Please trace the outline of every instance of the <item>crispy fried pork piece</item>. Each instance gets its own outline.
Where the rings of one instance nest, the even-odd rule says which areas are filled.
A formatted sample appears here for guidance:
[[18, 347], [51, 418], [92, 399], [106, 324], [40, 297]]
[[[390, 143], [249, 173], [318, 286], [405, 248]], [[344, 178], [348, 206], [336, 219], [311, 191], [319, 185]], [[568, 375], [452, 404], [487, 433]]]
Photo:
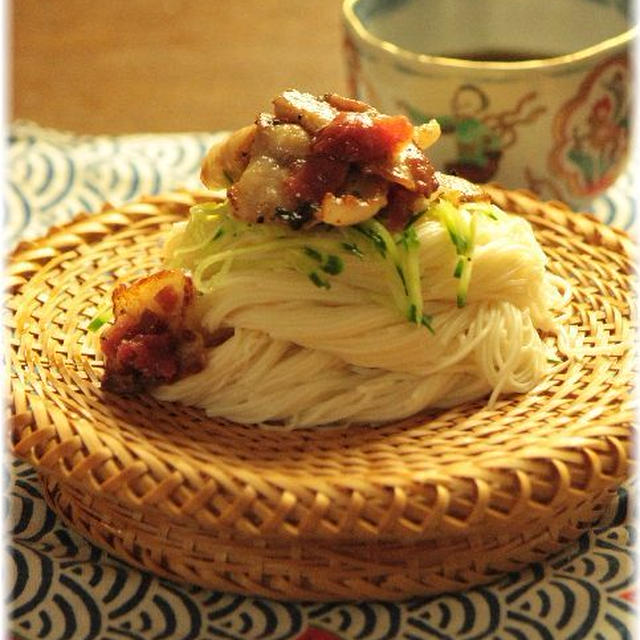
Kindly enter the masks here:
[[210, 188], [230, 185], [228, 192], [234, 215], [248, 222], [281, 221], [297, 228], [322, 223], [333, 225], [352, 225], [390, 210], [395, 224], [402, 225], [401, 205], [405, 221], [411, 216], [419, 201], [438, 189], [435, 171], [422, 151], [437, 139], [440, 129], [435, 121], [414, 128], [404, 115], [390, 116], [382, 114], [364, 102], [332, 94], [320, 97], [290, 89], [274, 99], [274, 115], [260, 114], [252, 127], [241, 129], [208, 153], [201, 174], [203, 182]]
[[339, 110], [327, 102], [310, 94], [294, 90], [287, 90], [281, 95], [275, 98], [273, 102], [275, 117], [282, 121], [298, 125], [313, 135], [327, 125], [338, 115]]
[[136, 393], [159, 384], [171, 382], [188, 373], [193, 373], [204, 367], [205, 339], [194, 316], [195, 291], [191, 279], [178, 270], [165, 270], [139, 280], [129, 286], [120, 285], [115, 289], [112, 297], [115, 322], [101, 335], [101, 345], [106, 364], [102, 385], [104, 389], [122, 394]]
[[239, 179], [249, 162], [250, 153], [257, 129], [256, 125], [252, 124], [244, 127], [232, 133], [228, 138], [212, 147], [208, 152], [201, 167], [201, 180], [207, 186], [214, 189], [226, 186]]
[[297, 162], [301, 162], [311, 154], [311, 136], [300, 126], [288, 123], [280, 123], [268, 114], [261, 114], [255, 123], [251, 143], [250, 155], [247, 165], [228, 190], [228, 195], [233, 207], [235, 216], [243, 221], [252, 222], [272, 219], [276, 209], [292, 210], [297, 208], [299, 198], [287, 182], [294, 171], [292, 165]]
[[345, 97], [335, 93], [330, 93], [325, 95], [324, 100], [339, 111], [345, 111], [362, 112], [369, 111], [373, 108], [365, 102], [353, 98]]
[[453, 175], [436, 172], [436, 176], [441, 190], [447, 192], [448, 198], [455, 204], [466, 202], [473, 202], [482, 201], [489, 202], [491, 199], [487, 192], [477, 185], [467, 180]]
[[424, 151], [432, 145], [439, 139], [441, 132], [439, 123], [435, 119], [431, 119], [430, 121], [413, 127], [413, 134], [412, 138], [414, 143], [420, 150]]

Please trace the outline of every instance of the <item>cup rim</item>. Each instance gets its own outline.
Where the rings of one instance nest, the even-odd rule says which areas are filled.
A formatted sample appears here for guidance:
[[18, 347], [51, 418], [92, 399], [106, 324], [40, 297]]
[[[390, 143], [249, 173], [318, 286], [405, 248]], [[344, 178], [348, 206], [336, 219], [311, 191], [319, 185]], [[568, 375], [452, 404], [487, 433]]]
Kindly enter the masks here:
[[354, 6], [363, 0], [343, 0], [342, 11], [347, 24], [355, 33], [360, 40], [373, 49], [377, 50], [397, 61], [401, 60], [415, 69], [424, 67], [428, 65], [435, 65], [453, 70], [521, 71], [566, 65], [577, 62], [630, 43], [638, 32], [638, 25], [634, 24], [628, 30], [587, 47], [569, 53], [542, 59], [535, 59], [520, 61], [494, 61], [468, 60], [461, 58], [418, 53], [372, 34], [356, 14]]

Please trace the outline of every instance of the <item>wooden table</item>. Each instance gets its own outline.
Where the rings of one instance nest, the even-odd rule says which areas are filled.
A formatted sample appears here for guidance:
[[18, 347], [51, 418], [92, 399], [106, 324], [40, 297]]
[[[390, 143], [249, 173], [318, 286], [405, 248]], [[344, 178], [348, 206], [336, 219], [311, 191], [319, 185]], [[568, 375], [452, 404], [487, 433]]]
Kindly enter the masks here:
[[253, 120], [257, 112], [268, 109], [271, 98], [286, 87], [302, 88], [318, 94], [328, 91], [346, 92], [346, 73], [342, 55], [341, 0], [243, 0], [239, 3], [219, 0], [131, 0], [42, 2], [38, 0], [23, 0], [13, 3], [11, 19], [12, 54], [10, 60], [12, 94], [10, 118], [30, 119], [41, 125], [85, 133], [106, 133], [211, 130], [234, 128]]

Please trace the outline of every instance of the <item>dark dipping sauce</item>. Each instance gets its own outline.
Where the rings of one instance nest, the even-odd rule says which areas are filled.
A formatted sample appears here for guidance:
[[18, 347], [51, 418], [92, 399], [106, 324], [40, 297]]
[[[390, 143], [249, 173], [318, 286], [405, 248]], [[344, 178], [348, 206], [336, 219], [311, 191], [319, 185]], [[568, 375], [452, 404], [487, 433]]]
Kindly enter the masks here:
[[520, 62], [532, 60], [547, 59], [561, 54], [551, 54], [538, 51], [515, 50], [505, 49], [484, 49], [480, 50], [450, 54], [447, 57], [472, 61], [487, 62]]

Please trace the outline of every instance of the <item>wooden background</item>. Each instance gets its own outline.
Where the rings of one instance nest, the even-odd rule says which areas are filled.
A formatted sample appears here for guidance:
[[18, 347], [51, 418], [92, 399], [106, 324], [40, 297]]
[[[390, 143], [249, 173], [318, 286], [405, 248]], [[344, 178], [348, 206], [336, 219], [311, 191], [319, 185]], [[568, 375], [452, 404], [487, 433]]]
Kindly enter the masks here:
[[215, 130], [239, 127], [253, 119], [258, 111], [268, 110], [271, 98], [286, 87], [302, 88], [319, 94], [331, 90], [346, 92], [346, 76], [342, 48], [341, 0], [241, 0], [237, 2], [214, 0], [110, 0], [15, 0], [9, 10], [10, 119], [29, 119], [41, 125], [83, 133], [105, 133]]

